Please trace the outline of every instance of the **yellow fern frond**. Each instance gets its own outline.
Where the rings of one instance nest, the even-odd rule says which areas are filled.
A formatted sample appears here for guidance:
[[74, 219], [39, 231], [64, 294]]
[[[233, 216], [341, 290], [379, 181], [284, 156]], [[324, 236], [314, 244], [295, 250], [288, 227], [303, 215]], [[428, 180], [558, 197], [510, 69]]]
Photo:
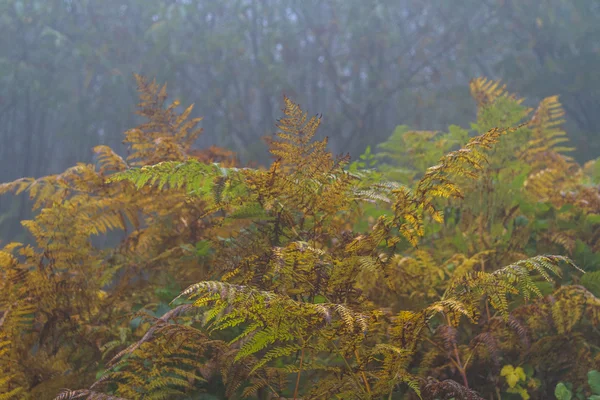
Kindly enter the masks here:
[[[472, 97], [476, 100], [478, 109], [494, 103], [499, 97], [506, 96], [510, 96], [506, 90], [506, 85], [501, 85], [500, 81], [489, 80], [489, 79], [482, 77], [472, 79], [469, 85]], [[514, 98], [519, 104], [524, 100]]]
[[98, 161], [100, 165], [100, 173], [115, 172], [123, 171], [128, 168], [127, 163], [108, 146], [97, 146], [93, 148], [94, 153], [98, 155]]

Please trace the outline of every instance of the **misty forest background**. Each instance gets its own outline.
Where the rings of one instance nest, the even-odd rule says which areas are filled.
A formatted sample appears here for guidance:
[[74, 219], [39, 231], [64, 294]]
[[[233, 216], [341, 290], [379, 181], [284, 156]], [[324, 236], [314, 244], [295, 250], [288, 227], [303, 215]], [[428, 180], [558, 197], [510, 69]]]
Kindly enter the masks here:
[[[349, 152], [354, 158], [389, 137], [395, 126], [402, 124], [421, 130], [443, 129], [450, 124], [464, 125], [474, 119], [476, 109], [469, 93], [468, 80], [480, 76], [502, 80], [510, 91], [518, 93], [534, 105], [543, 97], [557, 94], [566, 112], [566, 127], [577, 161], [584, 162], [599, 155], [598, 127], [600, 123], [600, 2], [593, 0], [300, 0], [5, 0], [0, 6], [0, 183], [26, 176], [38, 177], [59, 172], [76, 163], [93, 160], [92, 148], [103, 143], [123, 154], [122, 133], [140, 122], [134, 113], [137, 97], [134, 72], [168, 83], [170, 97], [195, 105], [194, 116], [202, 116], [204, 132], [197, 144], [200, 148], [215, 144], [235, 151], [243, 163], [261, 164], [269, 153], [261, 137], [272, 134], [286, 94], [311, 114], [321, 113], [325, 116], [319, 135], [330, 137], [329, 147], [334, 153]], [[27, 196], [1, 196], [0, 201], [0, 239], [4, 242], [25, 239], [20, 221], [31, 216]]]

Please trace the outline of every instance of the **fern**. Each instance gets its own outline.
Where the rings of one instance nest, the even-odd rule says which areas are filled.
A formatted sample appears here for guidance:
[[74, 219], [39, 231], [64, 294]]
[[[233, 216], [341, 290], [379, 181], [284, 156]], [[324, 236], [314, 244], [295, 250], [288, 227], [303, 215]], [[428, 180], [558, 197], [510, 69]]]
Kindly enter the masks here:
[[[229, 396], [239, 393], [250, 396], [262, 389], [281, 397], [291, 381], [297, 394], [307, 371], [320, 371], [317, 384], [305, 392], [314, 398], [355, 393], [360, 399], [386, 395], [403, 385], [419, 392], [419, 381], [412, 371], [412, 365], [430, 329], [444, 319], [450, 328], [460, 326], [463, 316], [473, 324], [481, 315], [480, 302], [484, 297], [509, 322], [509, 296], [520, 295], [527, 299], [541, 293], [536, 284], [538, 278], [549, 280], [560, 273], [559, 264], [571, 261], [561, 256], [540, 256], [519, 261], [492, 272], [474, 270], [474, 266], [496, 253], [484, 252], [472, 259], [463, 257], [464, 270], [453, 277], [427, 251], [420, 251], [415, 258], [394, 256], [394, 250], [400, 241], [397, 232], [414, 245], [423, 234], [426, 214], [439, 223], [445, 220], [436, 202], [441, 199], [464, 197], [458, 182], [478, 178], [485, 169], [487, 158], [484, 151], [491, 149], [503, 135], [517, 129], [492, 129], [468, 141], [464, 147], [441, 157], [437, 165], [426, 170], [413, 189], [393, 183], [363, 185], [360, 174], [346, 172], [347, 159], [333, 157], [325, 151], [325, 141], [311, 142], [320, 121], [317, 117], [308, 119], [298, 106], [285, 98], [284, 119], [280, 121], [277, 139], [270, 142], [271, 151], [278, 159], [266, 170], [226, 168], [215, 165], [208, 166], [195, 161], [169, 162], [121, 172], [111, 177], [111, 183], [129, 182], [141, 190], [157, 187], [167, 191], [184, 189], [191, 200], [197, 196], [209, 202], [207, 216], [218, 217], [222, 224], [240, 228], [236, 234], [212, 241], [220, 266], [216, 268], [218, 280], [205, 280], [188, 287], [174, 301], [187, 303], [175, 309], [179, 317], [191, 324], [201, 323], [194, 331], [205, 344], [208, 337], [229, 337], [223, 348], [222, 376]], [[413, 310], [382, 310], [363, 289], [392, 276], [394, 269], [410, 266], [410, 272], [424, 276], [434, 271], [438, 278], [432, 284], [444, 288], [445, 292], [432, 292], [428, 302]], [[157, 320], [141, 340], [116, 356], [112, 363], [127, 372], [109, 374], [111, 380], [123, 377], [128, 380], [140, 370], [130, 357], [146, 357], [150, 344], [158, 342], [166, 328], [173, 334], [191, 329], [175, 323], [166, 323], [170, 317]], [[352, 215], [357, 200], [390, 203], [393, 214], [383, 216], [363, 235], [346, 235], [339, 233]], [[482, 346], [493, 352], [495, 343], [490, 333], [478, 336], [466, 350], [453, 338], [447, 345], [458, 354], [464, 351], [477, 352]], [[331, 372], [324, 368], [323, 354], [331, 354]], [[185, 315], [198, 309], [202, 318]], [[156, 387], [174, 387], [174, 382], [165, 382]], [[370, 275], [372, 280], [368, 283], [358, 281]], [[459, 363], [461, 373], [466, 374], [466, 366]], [[138, 385], [150, 388], [137, 378]], [[165, 361], [161, 352], [157, 360]]]
[[[195, 129], [198, 119], [188, 119], [192, 109], [188, 108], [181, 114], [176, 113], [177, 101], [163, 109], [166, 91], [138, 77], [141, 101], [139, 112], [150, 121], [125, 133], [131, 156], [126, 161], [107, 146], [96, 146], [97, 164], [79, 164], [59, 174], [38, 178], [25, 178], [0, 185], [0, 194], [28, 192], [38, 213], [33, 220], [21, 222], [32, 235], [33, 245], [11, 244], [0, 250], [0, 317], [5, 321], [0, 331], [0, 342], [6, 342], [0, 362], [0, 375], [10, 373], [6, 391], [20, 398], [48, 398], [65, 386], [82, 386], [96, 370], [102, 356], [100, 346], [111, 342], [117, 346], [106, 351], [118, 351], [140, 338], [140, 330], [121, 339], [122, 326], [113, 323], [131, 311], [132, 305], [150, 303], [156, 296], [137, 289], [158, 287], [166, 276], [183, 286], [203, 276], [185, 245], [199, 241], [207, 228], [214, 226], [215, 222], [202, 219], [205, 203], [189, 201], [186, 191], [174, 189], [168, 193], [152, 188], [138, 190], [129, 182], [111, 181], [112, 174], [128, 171], [132, 166], [163, 161], [204, 160], [210, 165], [213, 156], [232, 166], [231, 154], [212, 147], [209, 151], [191, 150], [192, 142], [201, 131]], [[172, 370], [168, 363], [163, 363], [166, 369], [164, 379], [157, 376], [143, 384], [158, 384], [148, 392], [165, 397], [191, 376], [187, 371]], [[119, 230], [124, 238], [122, 243], [112, 246], [118, 237], [110, 234]]]
[[437, 398], [451, 400], [449, 399], [458, 398], [466, 400], [481, 400], [484, 399], [475, 392], [462, 386], [456, 382], [451, 380], [438, 381], [434, 379], [429, 379], [425, 386], [424, 393], [432, 398]]
[[124, 143], [129, 144], [133, 151], [128, 157], [128, 161], [133, 165], [146, 165], [168, 160], [178, 160], [187, 158], [187, 153], [194, 142], [201, 133], [203, 129], [195, 129], [196, 125], [200, 122], [201, 118], [188, 119], [193, 109], [193, 105], [189, 106], [179, 116], [174, 110], [181, 104], [176, 100], [165, 109], [164, 104], [167, 98], [166, 85], [159, 87], [155, 81], [149, 83], [143, 76], [135, 75], [140, 95], [140, 101], [137, 114], [147, 118], [148, 122], [126, 132]]
[[[13, 396], [58, 391], [58, 386], [80, 387], [101, 367], [100, 378], [86, 390], [64, 391], [56, 398], [178, 398], [219, 387], [226, 398], [271, 396], [289, 398], [391, 398], [396, 391], [419, 396], [479, 398], [469, 387], [490, 389], [494, 385], [472, 371], [500, 368], [500, 361], [521, 353], [524, 360], [538, 360], [544, 367], [549, 349], [568, 343], [588, 367], [593, 357], [580, 330], [598, 324], [598, 299], [581, 286], [566, 286], [545, 297], [544, 283], [561, 276], [563, 266], [577, 267], [563, 256], [528, 256], [525, 245], [532, 236], [538, 245], [577, 251], [574, 228], [566, 225], [569, 215], [584, 220], [593, 211], [593, 188], [567, 182], [568, 172], [584, 173], [562, 154], [561, 110], [555, 97], [543, 101], [534, 115], [496, 81], [474, 80], [470, 87], [479, 104], [476, 135], [468, 140], [468, 131], [452, 126], [448, 133], [398, 131], [379, 159], [392, 160], [411, 172], [366, 170], [326, 151], [327, 140], [314, 140], [322, 117], [310, 117], [286, 96], [277, 135], [267, 142], [275, 161], [266, 169], [235, 167], [232, 154], [216, 149], [193, 151], [191, 145], [200, 132], [190, 106], [179, 114], [177, 101], [166, 106], [166, 88], [137, 76], [140, 99], [138, 111], [147, 121], [125, 134], [131, 155], [124, 160], [105, 145], [96, 147], [97, 165], [80, 165], [54, 176], [21, 180], [0, 186], [0, 192], [28, 191], [40, 213], [24, 224], [34, 236], [36, 246], [8, 244], [0, 252], [0, 388]], [[516, 223], [519, 217], [535, 217], [537, 202], [531, 206], [530, 194], [539, 194], [553, 206], [573, 205], [544, 229]], [[113, 231], [125, 232], [123, 241], [114, 247], [98, 248], [91, 239]], [[546, 188], [556, 184], [569, 193], [560, 200]], [[353, 228], [367, 219], [363, 212], [378, 211], [359, 233]], [[394, 155], [400, 142], [410, 147], [409, 154]], [[172, 292], [181, 292], [168, 306], [164, 301]], [[375, 158], [365, 157], [363, 166], [375, 167]], [[129, 326], [115, 322], [127, 316], [134, 318]], [[402, 183], [389, 179], [388, 173], [404, 176]], [[591, 285], [595, 276], [583, 277], [580, 282]], [[535, 352], [521, 351], [530, 342]], [[524, 168], [517, 176], [507, 169]]]

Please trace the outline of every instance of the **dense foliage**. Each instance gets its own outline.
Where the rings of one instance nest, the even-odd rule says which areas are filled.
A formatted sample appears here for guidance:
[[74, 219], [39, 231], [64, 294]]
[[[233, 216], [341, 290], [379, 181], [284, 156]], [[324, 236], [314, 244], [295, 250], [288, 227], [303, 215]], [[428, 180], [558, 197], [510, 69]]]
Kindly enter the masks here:
[[[556, 96], [545, 98], [533, 110], [495, 81], [476, 79], [469, 86], [477, 105], [477, 121], [467, 129], [452, 125], [447, 132], [415, 132], [402, 125], [373, 153], [370, 148], [356, 161], [328, 152], [327, 141], [314, 138], [322, 117], [310, 117], [286, 96], [277, 135], [266, 140], [274, 160], [268, 168], [239, 167], [233, 154], [219, 148], [192, 151], [199, 119], [189, 118], [193, 107], [180, 110], [178, 101], [166, 106], [166, 88], [137, 77], [140, 99], [138, 113], [148, 121], [124, 133], [130, 154], [125, 160], [107, 146], [96, 146], [97, 164], [78, 164], [60, 174], [36, 179], [24, 178], [0, 186], [0, 192], [27, 192], [35, 202], [36, 218], [22, 223], [35, 238], [35, 246], [9, 242], [0, 251], [0, 399], [209, 399], [228, 398], [461, 399], [500, 398], [547, 399], [570, 392], [593, 397], [600, 360], [597, 325], [600, 321], [600, 271], [597, 254], [600, 236], [600, 170], [594, 161], [582, 167], [566, 155], [562, 108]], [[108, 231], [121, 231], [121, 239], [105, 235]]]

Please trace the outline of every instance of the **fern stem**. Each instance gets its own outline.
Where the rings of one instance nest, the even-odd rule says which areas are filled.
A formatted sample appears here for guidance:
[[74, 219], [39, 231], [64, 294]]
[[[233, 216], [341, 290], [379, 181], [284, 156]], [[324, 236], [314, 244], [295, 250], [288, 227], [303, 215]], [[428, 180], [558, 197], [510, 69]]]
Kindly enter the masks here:
[[335, 347], [337, 354], [341, 357], [344, 362], [350, 373], [351, 378], [354, 380], [357, 386], [358, 387], [364, 390], [362, 386], [358, 380], [357, 380], [355, 375], [354, 375], [353, 371], [346, 358], [342, 353], [336, 344], [332, 340], [332, 345]]
[[[437, 343], [430, 339], [426, 337], [424, 339], [438, 349], [443, 353], [447, 353], [447, 349], [441, 346]], [[450, 361], [456, 368], [460, 370], [461, 369], [461, 365], [456, 362], [456, 360], [450, 357]]]
[[300, 381], [301, 374], [303, 365], [303, 361], [305, 352], [305, 346], [303, 346], [301, 351], [301, 355], [300, 359], [299, 368], [297, 375], [295, 388], [293, 398], [295, 400], [297, 399]]
[[[487, 297], [484, 299], [485, 303], [485, 307], [487, 319], [487, 321], [490, 321], [491, 317], [489, 307], [489, 303]], [[484, 272], [485, 272], [485, 263], [483, 259], [481, 261], [481, 271]]]
[[[365, 385], [367, 393], [370, 395], [371, 395], [371, 391], [364, 369], [363, 371], [361, 367], [361, 375]], [[357, 349], [355, 349], [354, 352], [357, 362], [359, 366], [361, 365], [361, 361]]]
[[[468, 389], [469, 387], [468, 380], [466, 374], [466, 370], [464, 366], [462, 364], [456, 343], [453, 342], [452, 346], [453, 346], [455, 356], [458, 367], [461, 377], [462, 377], [464, 386]], [[446, 319], [449, 326], [450, 325], [450, 321], [448, 315], [446, 315]]]

